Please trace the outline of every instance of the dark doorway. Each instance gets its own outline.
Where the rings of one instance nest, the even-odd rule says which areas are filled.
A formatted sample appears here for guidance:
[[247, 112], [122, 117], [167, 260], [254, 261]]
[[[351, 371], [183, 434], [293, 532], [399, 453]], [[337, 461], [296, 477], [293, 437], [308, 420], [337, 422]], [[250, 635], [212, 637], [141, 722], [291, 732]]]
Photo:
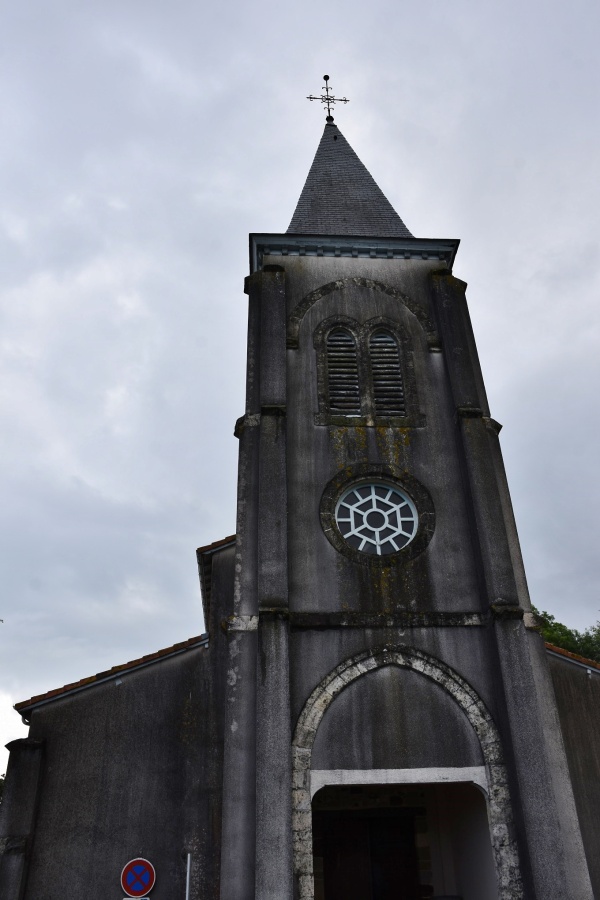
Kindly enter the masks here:
[[324, 900], [418, 900], [432, 895], [432, 887], [419, 884], [419, 869], [415, 838], [415, 819], [424, 811], [419, 809], [387, 809], [376, 808], [353, 810], [313, 810], [313, 836], [314, 856], [322, 862], [322, 892]]
[[343, 784], [323, 786], [312, 799], [314, 900], [449, 900], [498, 900], [498, 884], [494, 865], [485, 795], [471, 783], [435, 783], [431, 784]]

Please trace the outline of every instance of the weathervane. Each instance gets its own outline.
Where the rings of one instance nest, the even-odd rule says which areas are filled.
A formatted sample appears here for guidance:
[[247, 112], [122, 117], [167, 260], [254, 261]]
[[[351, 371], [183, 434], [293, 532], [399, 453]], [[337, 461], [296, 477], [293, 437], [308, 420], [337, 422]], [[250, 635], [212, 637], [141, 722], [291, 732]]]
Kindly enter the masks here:
[[346, 98], [336, 98], [331, 93], [331, 89], [328, 84], [329, 80], [329, 75], [324, 75], [325, 86], [321, 90], [325, 92], [320, 96], [315, 96], [311, 95], [307, 97], [310, 101], [319, 100], [327, 106], [327, 114], [326, 121], [332, 124], [334, 120], [331, 114], [331, 106], [337, 102], [346, 103], [350, 101]]

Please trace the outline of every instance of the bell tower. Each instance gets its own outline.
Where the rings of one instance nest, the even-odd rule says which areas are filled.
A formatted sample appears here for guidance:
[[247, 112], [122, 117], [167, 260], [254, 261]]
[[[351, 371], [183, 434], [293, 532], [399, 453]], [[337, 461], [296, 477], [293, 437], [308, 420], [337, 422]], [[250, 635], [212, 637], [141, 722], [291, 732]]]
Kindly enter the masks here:
[[466, 285], [451, 273], [459, 241], [413, 237], [327, 112], [327, 123], [287, 233], [250, 235], [249, 316], [246, 410], [235, 427], [240, 446], [233, 599], [218, 601], [211, 615], [224, 623], [226, 667], [220, 897], [224, 900], [345, 900], [423, 897], [492, 900], [593, 898], [544, 649], [532, 615], [498, 437], [500, 426], [490, 414], [465, 297]]

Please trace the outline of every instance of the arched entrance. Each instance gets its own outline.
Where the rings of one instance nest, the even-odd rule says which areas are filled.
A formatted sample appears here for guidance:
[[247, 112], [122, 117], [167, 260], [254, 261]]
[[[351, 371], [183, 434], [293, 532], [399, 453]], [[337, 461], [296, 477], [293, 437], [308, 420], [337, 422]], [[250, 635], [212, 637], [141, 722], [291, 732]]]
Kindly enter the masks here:
[[496, 727], [485, 705], [469, 684], [447, 665], [417, 649], [403, 646], [394, 646], [365, 651], [345, 661], [324, 678], [309, 697], [298, 719], [293, 740], [293, 790], [294, 869], [299, 900], [314, 900], [312, 811], [311, 802], [311, 756], [318, 728], [327, 709], [344, 688], [368, 672], [387, 666], [396, 666], [417, 672], [438, 685], [451, 696], [467, 719], [478, 738], [484, 760], [488, 794], [487, 812], [493, 857], [498, 881], [498, 900], [520, 900], [523, 896], [517, 850], [513, 835], [512, 818], [501, 745]]

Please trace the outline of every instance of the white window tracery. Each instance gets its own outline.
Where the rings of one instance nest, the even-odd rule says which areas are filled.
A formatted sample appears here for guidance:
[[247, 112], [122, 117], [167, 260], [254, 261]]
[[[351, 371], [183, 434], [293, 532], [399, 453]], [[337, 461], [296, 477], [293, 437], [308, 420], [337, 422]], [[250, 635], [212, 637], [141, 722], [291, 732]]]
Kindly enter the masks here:
[[410, 497], [393, 485], [382, 482], [370, 482], [352, 486], [342, 494], [336, 507], [335, 516], [337, 525], [343, 537], [352, 548], [370, 554], [379, 556], [397, 552], [407, 545], [416, 536], [418, 525], [418, 515], [416, 507]]

